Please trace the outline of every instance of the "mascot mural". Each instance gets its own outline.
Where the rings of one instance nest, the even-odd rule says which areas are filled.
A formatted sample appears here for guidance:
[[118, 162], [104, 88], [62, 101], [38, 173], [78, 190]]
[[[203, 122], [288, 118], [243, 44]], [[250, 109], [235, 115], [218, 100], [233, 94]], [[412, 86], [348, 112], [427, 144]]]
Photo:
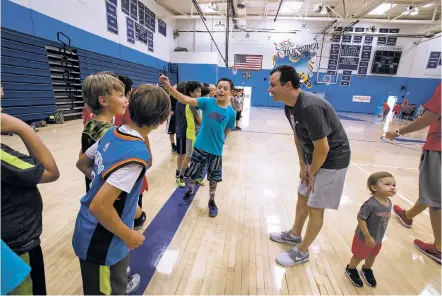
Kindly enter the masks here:
[[319, 43], [314, 43], [306, 45], [302, 45], [294, 43], [289, 40], [286, 40], [279, 43], [274, 43], [277, 53], [273, 57], [273, 64], [274, 68], [280, 65], [287, 64], [293, 64], [299, 74], [301, 82], [304, 86], [308, 88], [312, 88], [313, 67], [315, 62], [316, 52], [319, 47]]

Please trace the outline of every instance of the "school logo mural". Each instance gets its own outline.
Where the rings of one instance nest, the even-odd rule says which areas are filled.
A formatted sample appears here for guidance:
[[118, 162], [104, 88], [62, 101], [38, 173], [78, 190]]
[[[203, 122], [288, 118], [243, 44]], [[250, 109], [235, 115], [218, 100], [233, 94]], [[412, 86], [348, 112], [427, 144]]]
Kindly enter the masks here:
[[316, 52], [319, 48], [319, 43], [313, 43], [305, 45], [296, 44], [296, 43], [289, 40], [286, 40], [279, 43], [274, 42], [277, 53], [273, 57], [273, 64], [274, 68], [280, 65], [287, 64], [293, 64], [300, 76], [301, 83], [308, 88], [312, 88], [313, 67], [315, 62]]

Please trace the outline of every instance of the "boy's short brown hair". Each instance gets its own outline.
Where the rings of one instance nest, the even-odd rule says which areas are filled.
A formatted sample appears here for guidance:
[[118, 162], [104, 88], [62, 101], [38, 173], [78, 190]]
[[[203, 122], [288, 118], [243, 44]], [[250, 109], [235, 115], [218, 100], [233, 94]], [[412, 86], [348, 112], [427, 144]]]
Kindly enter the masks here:
[[83, 95], [83, 100], [89, 107], [94, 114], [97, 115], [101, 112], [102, 106], [99, 101], [99, 97], [109, 95], [114, 91], [122, 92], [124, 95], [124, 84], [117, 78], [111, 75], [103, 73], [98, 73], [91, 75], [87, 76], [83, 83], [82, 91]]
[[171, 108], [170, 99], [167, 93], [162, 88], [148, 84], [141, 84], [131, 92], [129, 99], [129, 107], [130, 117], [133, 123], [140, 127], [155, 127], [165, 121], [170, 114]]

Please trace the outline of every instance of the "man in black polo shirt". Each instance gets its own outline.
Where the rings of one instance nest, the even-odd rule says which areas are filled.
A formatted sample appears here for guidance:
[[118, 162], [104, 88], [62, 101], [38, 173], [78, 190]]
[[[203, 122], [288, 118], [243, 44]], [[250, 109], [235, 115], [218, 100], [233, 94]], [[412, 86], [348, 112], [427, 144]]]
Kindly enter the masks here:
[[[276, 67], [271, 73], [269, 91], [276, 101], [285, 102], [285, 114], [295, 134], [295, 139], [300, 165], [300, 177], [301, 181], [298, 188], [298, 197], [295, 222], [291, 230], [270, 235], [271, 239], [278, 242], [296, 245], [290, 251], [280, 254], [277, 258], [277, 262], [284, 266], [291, 266], [309, 261], [309, 254], [308, 249], [321, 230], [323, 223], [324, 209], [338, 209], [343, 190], [346, 173], [350, 162], [350, 147], [346, 133], [333, 107], [326, 101], [313, 93], [300, 90], [300, 79], [294, 67], [287, 65]], [[309, 219], [305, 235], [301, 237], [303, 227], [308, 217]]]

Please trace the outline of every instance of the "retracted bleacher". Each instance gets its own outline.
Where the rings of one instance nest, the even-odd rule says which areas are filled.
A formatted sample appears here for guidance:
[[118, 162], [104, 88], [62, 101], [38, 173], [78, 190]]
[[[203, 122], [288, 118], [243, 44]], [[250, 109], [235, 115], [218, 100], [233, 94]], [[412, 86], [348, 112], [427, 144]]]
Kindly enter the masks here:
[[[85, 79], [87, 75], [94, 74], [101, 71], [112, 71], [118, 74], [126, 75], [130, 77], [134, 83], [134, 87], [144, 83], [157, 84], [159, 76], [163, 71], [158, 69], [134, 63], [111, 57], [103, 55], [80, 49], [78, 49], [77, 52], [80, 64], [81, 82]], [[168, 68], [166, 72], [172, 84], [177, 84], [177, 73], [171, 73]]]
[[1, 33], [1, 83], [4, 89], [4, 96], [1, 101], [1, 105], [4, 112], [25, 121], [32, 121], [42, 119], [46, 119], [56, 111], [54, 95], [50, 70], [44, 41], [29, 35], [19, 33], [2, 28]]
[[[134, 82], [134, 87], [144, 83], [157, 84], [159, 75], [164, 71], [158, 69], [68, 46], [68, 50], [63, 50], [63, 44], [7, 29], [1, 27], [1, 82], [5, 94], [1, 101], [1, 106], [4, 112], [27, 122], [44, 119], [59, 112], [68, 120], [80, 118], [83, 101], [81, 90], [81, 83], [87, 75], [103, 71], [112, 71], [118, 74], [128, 75]], [[178, 77], [177, 65], [169, 64], [169, 69], [164, 70], [173, 84], [177, 83]]]

